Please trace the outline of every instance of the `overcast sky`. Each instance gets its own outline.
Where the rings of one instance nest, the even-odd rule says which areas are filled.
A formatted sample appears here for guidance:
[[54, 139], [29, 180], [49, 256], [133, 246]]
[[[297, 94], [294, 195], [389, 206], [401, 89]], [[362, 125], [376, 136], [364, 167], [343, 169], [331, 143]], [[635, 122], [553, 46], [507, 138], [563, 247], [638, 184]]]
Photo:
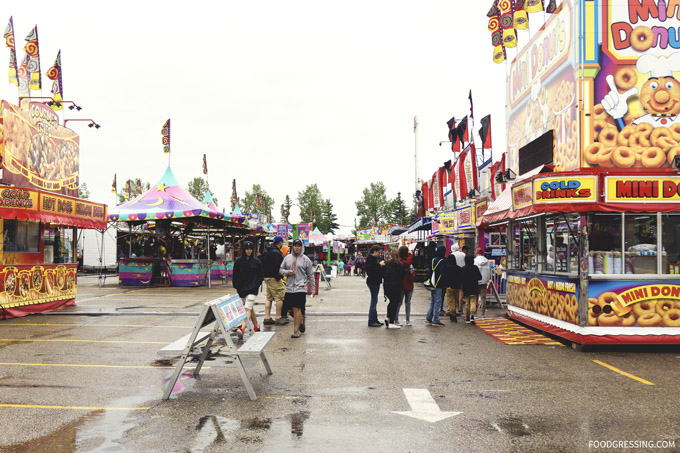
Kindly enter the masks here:
[[[413, 115], [418, 115], [420, 126], [420, 176], [427, 178], [453, 154], [438, 142], [447, 139], [446, 122], [452, 115], [459, 119], [469, 113], [468, 91], [472, 89], [478, 131], [480, 119], [490, 112], [496, 157], [505, 146], [505, 64], [494, 65], [486, 15], [491, 1], [434, 0], [410, 1], [266, 1], [254, 2], [235, 1], [205, 2], [119, 2], [63, 1], [2, 2], [3, 24], [14, 15], [18, 59], [23, 58], [24, 39], [33, 25], [38, 24], [44, 96], [50, 96], [51, 81], [43, 75], [61, 48], [64, 97], [84, 107], [78, 114], [67, 111], [66, 118], [92, 118], [103, 126], [98, 130], [88, 128], [86, 122], [69, 122], [69, 126], [81, 134], [80, 179], [87, 184], [95, 201], [112, 204], [111, 183], [116, 172], [120, 188], [126, 179], [139, 177], [153, 184], [164, 174], [168, 159], [162, 150], [160, 130], [167, 118], [172, 118], [172, 169], [182, 185], [201, 174], [202, 154], [207, 153], [210, 185], [223, 208], [229, 201], [232, 179], [236, 177], [239, 196], [259, 182], [279, 206], [287, 193], [294, 198], [306, 185], [317, 183], [324, 197], [332, 200], [344, 234], [349, 232], [356, 216], [355, 202], [371, 181], [384, 181], [389, 199], [399, 192], [410, 202], [415, 187]], [[16, 86], [0, 83], [2, 98], [17, 103]], [[529, 37], [520, 35], [521, 45]]]

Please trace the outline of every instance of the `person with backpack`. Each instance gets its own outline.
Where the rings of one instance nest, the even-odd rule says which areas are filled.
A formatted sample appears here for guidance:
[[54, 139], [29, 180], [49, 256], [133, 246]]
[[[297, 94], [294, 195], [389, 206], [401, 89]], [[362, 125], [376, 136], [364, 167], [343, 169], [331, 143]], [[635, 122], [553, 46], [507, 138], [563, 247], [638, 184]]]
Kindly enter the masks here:
[[370, 300], [368, 319], [368, 327], [382, 327], [382, 323], [378, 321], [377, 309], [378, 295], [383, 278], [383, 267], [386, 263], [383, 261], [379, 261], [378, 258], [380, 251], [380, 247], [376, 246], [372, 246], [367, 257], [366, 264], [366, 271], [367, 273], [366, 284], [369, 289], [371, 299]]
[[[456, 254], [460, 253], [458, 245], [455, 243], [452, 247], [446, 263], [447, 267], [447, 280], [446, 297], [448, 304], [449, 315], [451, 321], [457, 323], [457, 316], [458, 302], [460, 295], [462, 280], [462, 269], [458, 264], [458, 260]], [[463, 257], [463, 265], [464, 263], [464, 255]]]
[[390, 259], [385, 263], [385, 267], [383, 288], [385, 296], [388, 300], [387, 315], [385, 322], [386, 327], [390, 329], [397, 329], [402, 327], [396, 321], [396, 316], [402, 296], [403, 290], [403, 282], [405, 274], [405, 268], [399, 257], [399, 254], [396, 248], [390, 250]]
[[435, 256], [432, 260], [430, 265], [432, 288], [430, 305], [426, 317], [426, 322], [434, 326], [445, 326], [439, 319], [439, 317], [442, 301], [442, 297], [443, 291], [447, 286], [446, 262], [445, 258], [446, 250], [444, 246], [438, 246], [435, 252]]
[[465, 305], [465, 310], [466, 322], [473, 325], [475, 324], [474, 315], [476, 314], [477, 304], [477, 299], [479, 288], [478, 282], [483, 278], [478, 267], [474, 263], [474, 257], [470, 254], [465, 255], [465, 265], [462, 270], [462, 283], [463, 297]]
[[[285, 285], [283, 281], [283, 277], [279, 272], [283, 257], [281, 250], [283, 246], [283, 238], [280, 236], [275, 236], [272, 243], [260, 257], [263, 264], [264, 281], [266, 285], [265, 317], [263, 323], [265, 325], [285, 325], [289, 323], [288, 319], [282, 318], [282, 311], [283, 301], [285, 294]], [[272, 303], [275, 303], [275, 309], [276, 319], [271, 319], [271, 313]]]

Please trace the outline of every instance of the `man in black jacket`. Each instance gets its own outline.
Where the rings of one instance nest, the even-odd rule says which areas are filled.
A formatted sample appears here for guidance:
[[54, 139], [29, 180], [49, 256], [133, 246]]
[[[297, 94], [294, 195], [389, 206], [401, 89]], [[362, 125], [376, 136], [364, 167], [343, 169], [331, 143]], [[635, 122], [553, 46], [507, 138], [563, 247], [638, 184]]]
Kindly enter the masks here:
[[383, 325], [378, 320], [377, 311], [378, 295], [383, 278], [383, 267], [386, 262], [377, 260], [380, 252], [380, 247], [376, 246], [372, 246], [365, 262], [365, 268], [367, 276], [366, 283], [369, 289], [371, 297], [369, 310], [368, 327], [380, 327]]
[[235, 261], [233, 271], [233, 286], [237, 291], [242, 300], [247, 313], [247, 317], [252, 321], [255, 332], [260, 331], [254, 308], [254, 303], [260, 287], [263, 281], [263, 269], [262, 264], [258, 258], [254, 257], [254, 247], [253, 243], [249, 241], [245, 241], [243, 245], [244, 254]]
[[[260, 257], [263, 267], [264, 280], [266, 287], [265, 316], [263, 323], [265, 325], [284, 325], [289, 323], [288, 319], [282, 318], [282, 311], [283, 301], [285, 294], [285, 286], [279, 271], [281, 264], [283, 260], [283, 256], [280, 250], [283, 245], [283, 238], [280, 236], [275, 236], [273, 242]], [[272, 303], [275, 303], [276, 320], [271, 319], [271, 311]]]

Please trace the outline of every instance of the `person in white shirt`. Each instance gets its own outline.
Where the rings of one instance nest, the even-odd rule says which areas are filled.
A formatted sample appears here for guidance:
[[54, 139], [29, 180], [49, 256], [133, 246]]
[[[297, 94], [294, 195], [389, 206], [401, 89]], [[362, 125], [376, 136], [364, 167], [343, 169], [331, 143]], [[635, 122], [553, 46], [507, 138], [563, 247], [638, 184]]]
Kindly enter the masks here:
[[481, 313], [481, 317], [485, 315], [486, 307], [486, 297], [487, 289], [490, 278], [490, 265], [488, 259], [485, 257], [481, 248], [476, 248], [476, 256], [473, 263], [479, 268], [482, 277], [478, 282], [478, 287], [479, 291], [478, 296], [478, 313]]

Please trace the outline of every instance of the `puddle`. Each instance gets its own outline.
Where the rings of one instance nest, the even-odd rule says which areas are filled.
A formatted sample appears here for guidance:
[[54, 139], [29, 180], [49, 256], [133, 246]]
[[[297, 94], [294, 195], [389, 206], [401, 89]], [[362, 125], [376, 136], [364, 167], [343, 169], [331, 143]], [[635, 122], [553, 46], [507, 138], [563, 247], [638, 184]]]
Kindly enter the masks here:
[[[176, 399], [178, 394], [182, 393], [184, 391], [193, 387], [195, 383], [195, 379], [193, 375], [193, 371], [186, 371], [181, 373], [174, 386], [169, 399]], [[162, 379], [161, 387], [157, 393], [162, 395], [170, 379], [171, 375], [170, 375]]]
[[490, 422], [487, 428], [490, 431], [496, 431], [508, 434], [514, 437], [521, 437], [533, 434], [532, 433], [531, 428], [526, 422], [519, 418], [515, 417], [507, 417], [495, 422]]
[[286, 417], [290, 420], [291, 426], [291, 433], [299, 438], [302, 437], [304, 429], [304, 423], [309, 417], [309, 412], [299, 412], [301, 413], [292, 414]]
[[76, 451], [76, 440], [78, 428], [88, 420], [101, 414], [102, 411], [96, 411], [90, 413], [86, 416], [81, 417], [61, 427], [56, 431], [46, 436], [35, 439], [18, 444], [2, 447], [2, 452], [13, 453], [53, 451]]

